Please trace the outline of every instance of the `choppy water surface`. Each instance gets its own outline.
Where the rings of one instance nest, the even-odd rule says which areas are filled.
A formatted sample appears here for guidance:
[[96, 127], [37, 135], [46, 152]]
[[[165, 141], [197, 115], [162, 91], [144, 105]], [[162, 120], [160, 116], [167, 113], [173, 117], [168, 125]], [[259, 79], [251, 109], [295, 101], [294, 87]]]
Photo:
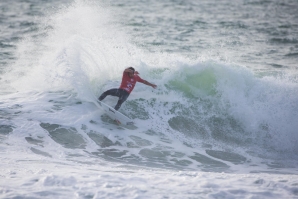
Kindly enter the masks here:
[[[152, 0], [143, 2], [137, 1], [50, 1], [0, 1], [0, 47], [0, 130], [1, 174], [0, 193], [2, 198], [168, 198], [297, 198], [298, 110], [297, 62], [298, 48], [297, 1], [158, 1]], [[132, 127], [118, 126], [96, 105], [96, 98], [107, 89], [119, 86], [123, 69], [128, 66], [134, 66], [143, 78], [158, 85], [156, 90], [139, 83], [120, 110], [135, 121], [136, 125]], [[107, 97], [104, 101], [113, 107], [118, 99]]]

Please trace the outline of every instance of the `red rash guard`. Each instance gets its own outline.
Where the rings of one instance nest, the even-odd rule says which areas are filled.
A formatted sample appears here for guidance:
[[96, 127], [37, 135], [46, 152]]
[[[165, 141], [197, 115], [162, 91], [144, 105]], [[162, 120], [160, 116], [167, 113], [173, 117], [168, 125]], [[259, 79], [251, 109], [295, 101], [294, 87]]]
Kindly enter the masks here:
[[133, 75], [135, 76], [132, 78], [130, 78], [127, 72], [123, 72], [123, 75], [121, 84], [119, 88], [122, 89], [126, 90], [129, 93], [131, 93], [135, 86], [136, 82], [140, 82], [142, 83], [145, 81], [137, 75]]

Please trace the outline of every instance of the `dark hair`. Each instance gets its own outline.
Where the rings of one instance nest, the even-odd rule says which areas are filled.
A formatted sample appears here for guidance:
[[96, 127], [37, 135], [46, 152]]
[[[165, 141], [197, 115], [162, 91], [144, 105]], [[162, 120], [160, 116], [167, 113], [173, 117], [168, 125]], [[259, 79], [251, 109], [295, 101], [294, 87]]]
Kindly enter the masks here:
[[127, 68], [134, 71], [133, 72], [134, 74], [135, 70], [133, 67], [132, 67]]

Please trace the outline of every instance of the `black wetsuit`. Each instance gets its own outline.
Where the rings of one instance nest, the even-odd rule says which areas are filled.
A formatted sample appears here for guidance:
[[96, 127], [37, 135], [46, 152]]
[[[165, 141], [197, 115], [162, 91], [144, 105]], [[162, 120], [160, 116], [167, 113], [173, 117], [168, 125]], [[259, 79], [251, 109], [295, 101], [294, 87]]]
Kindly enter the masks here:
[[101, 101], [108, 95], [110, 95], [119, 97], [119, 99], [115, 107], [115, 110], [118, 110], [122, 104], [128, 97], [130, 93], [129, 93], [123, 89], [119, 89], [115, 88], [113, 89], [111, 89], [106, 91], [99, 97], [99, 101]]

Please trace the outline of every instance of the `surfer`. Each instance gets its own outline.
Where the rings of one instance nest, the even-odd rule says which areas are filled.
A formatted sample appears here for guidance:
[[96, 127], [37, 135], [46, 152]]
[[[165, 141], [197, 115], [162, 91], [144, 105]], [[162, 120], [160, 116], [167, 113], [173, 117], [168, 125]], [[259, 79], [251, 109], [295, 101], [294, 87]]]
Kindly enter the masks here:
[[130, 68], [126, 68], [123, 73], [122, 80], [120, 87], [118, 89], [116, 88], [111, 89], [106, 91], [99, 97], [99, 101], [101, 101], [108, 95], [116, 96], [120, 98], [119, 99], [115, 107], [115, 110], [118, 110], [124, 101], [126, 101], [126, 100], [134, 88], [136, 83], [136, 82], [140, 82], [144, 84], [152, 87], [155, 89], [157, 86], [145, 80], [138, 76], [140, 74], [132, 67], [128, 67]]

